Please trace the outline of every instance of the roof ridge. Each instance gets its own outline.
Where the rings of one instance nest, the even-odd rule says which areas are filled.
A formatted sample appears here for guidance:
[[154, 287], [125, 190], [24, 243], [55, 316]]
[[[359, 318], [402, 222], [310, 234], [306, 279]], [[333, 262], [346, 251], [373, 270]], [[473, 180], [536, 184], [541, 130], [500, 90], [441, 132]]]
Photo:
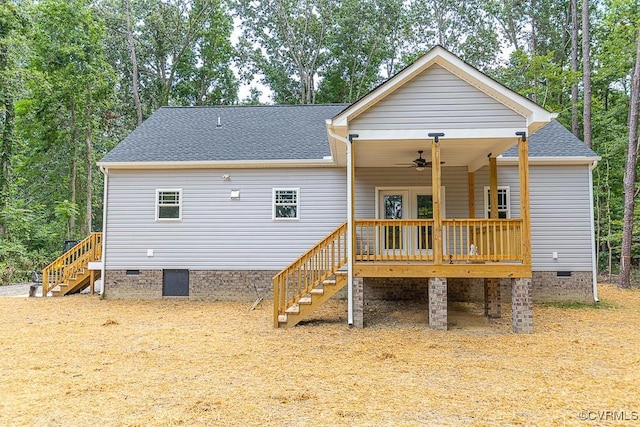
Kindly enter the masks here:
[[161, 106], [157, 109], [198, 109], [241, 108], [268, 108], [266, 107], [275, 108], [298, 107], [320, 107], [343, 106], [347, 106], [352, 104], [346, 103], [327, 103], [323, 104], [270, 104], [248, 105], [217, 105], [195, 106]]

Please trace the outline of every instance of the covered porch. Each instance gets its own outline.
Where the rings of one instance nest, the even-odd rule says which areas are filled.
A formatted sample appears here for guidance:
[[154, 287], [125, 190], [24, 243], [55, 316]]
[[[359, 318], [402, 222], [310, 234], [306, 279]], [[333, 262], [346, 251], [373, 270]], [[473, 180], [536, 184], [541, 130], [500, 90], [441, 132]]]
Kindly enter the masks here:
[[[485, 304], [499, 314], [499, 279], [510, 279], [512, 284], [513, 330], [519, 333], [533, 333], [531, 289], [531, 229], [529, 187], [528, 136], [556, 116], [501, 85], [467, 64], [439, 45], [415, 62], [331, 119], [325, 121], [333, 163], [345, 167], [347, 182], [347, 223], [298, 260], [296, 265], [275, 278], [276, 299], [287, 300], [280, 294], [291, 286], [309, 294], [314, 285], [342, 271], [346, 272], [349, 325], [364, 327], [363, 313], [366, 278], [420, 278], [428, 280], [429, 324], [432, 329], [447, 330], [447, 280], [455, 278], [485, 279]], [[512, 195], [499, 180], [499, 160], [507, 152], [512, 160], [510, 186]], [[319, 273], [308, 274], [321, 265]]]
[[[513, 331], [520, 333], [531, 333], [533, 329], [530, 289], [532, 276], [528, 178], [528, 149], [526, 131], [514, 130], [513, 136], [501, 138], [470, 138], [464, 141], [446, 140], [447, 131], [435, 132], [421, 140], [387, 140], [382, 144], [351, 134], [349, 138], [347, 169], [351, 175], [349, 202], [351, 213], [347, 226], [347, 237], [351, 239], [348, 291], [353, 326], [364, 327], [364, 297], [367, 278], [405, 278], [428, 279], [429, 323], [431, 329], [447, 330], [447, 283], [449, 279], [485, 279], [485, 315], [498, 318], [501, 314], [500, 279], [510, 279], [512, 284]], [[517, 217], [508, 217], [500, 212], [498, 169], [497, 157], [513, 146], [518, 148], [518, 200]], [[477, 203], [475, 172], [482, 167], [489, 170], [488, 203]], [[402, 157], [411, 159], [412, 152], [426, 152], [430, 159], [425, 166], [403, 164]], [[452, 181], [466, 183], [465, 194], [453, 190]], [[396, 176], [392, 185], [386, 185], [388, 176]], [[456, 205], [457, 209], [446, 209], [445, 204]], [[370, 175], [378, 175], [378, 179], [371, 179]], [[461, 204], [465, 206], [465, 212], [460, 211]], [[485, 215], [478, 215], [478, 211], [485, 211]], [[372, 184], [374, 195], [371, 199]]]

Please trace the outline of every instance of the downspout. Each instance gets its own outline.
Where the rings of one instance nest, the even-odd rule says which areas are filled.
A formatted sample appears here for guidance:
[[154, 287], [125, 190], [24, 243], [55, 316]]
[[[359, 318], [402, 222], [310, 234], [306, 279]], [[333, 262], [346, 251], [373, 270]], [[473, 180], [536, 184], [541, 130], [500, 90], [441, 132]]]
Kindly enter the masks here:
[[351, 141], [334, 133], [333, 131], [329, 130], [328, 131], [329, 136], [339, 141], [343, 142], [346, 146], [347, 170], [347, 266], [348, 270], [347, 275], [348, 279], [347, 288], [348, 310], [348, 325], [353, 326], [353, 281], [353, 235], [354, 225], [352, 211], [353, 213], [352, 175], [351, 170], [353, 166], [351, 159]]
[[594, 203], [593, 180], [593, 171], [597, 166], [598, 162], [596, 159], [589, 167], [589, 186], [590, 208], [590, 221], [592, 252], [592, 268], [593, 284], [592, 282], [593, 290], [593, 298], [595, 303], [599, 302], [598, 294], [597, 281], [597, 265], [596, 252], [595, 229]]
[[100, 171], [103, 173], [104, 177], [103, 204], [103, 215], [102, 238], [102, 255], [101, 278], [102, 284], [100, 293], [100, 297], [103, 299], [106, 285], [106, 241], [107, 235], [106, 231], [107, 221], [108, 199], [108, 177], [109, 179], [108, 169], [103, 166], [100, 166]]

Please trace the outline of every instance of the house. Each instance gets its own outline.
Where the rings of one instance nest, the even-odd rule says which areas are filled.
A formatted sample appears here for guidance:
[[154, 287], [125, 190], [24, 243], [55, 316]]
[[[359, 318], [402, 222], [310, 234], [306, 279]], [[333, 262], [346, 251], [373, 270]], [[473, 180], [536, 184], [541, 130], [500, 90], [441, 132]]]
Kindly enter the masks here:
[[247, 300], [274, 296], [274, 326], [290, 326], [342, 288], [346, 288], [349, 324], [362, 328], [364, 299], [385, 298], [428, 298], [430, 328], [447, 329], [447, 299], [483, 299], [487, 316], [501, 316], [501, 301], [511, 295], [514, 332], [533, 332], [532, 300], [597, 300], [591, 176], [599, 157], [553, 119], [555, 115], [492, 80], [439, 45], [352, 105], [249, 106], [161, 108], [97, 163], [105, 175], [103, 259], [104, 296], [108, 298], [144, 298], [187, 297], [192, 299]]

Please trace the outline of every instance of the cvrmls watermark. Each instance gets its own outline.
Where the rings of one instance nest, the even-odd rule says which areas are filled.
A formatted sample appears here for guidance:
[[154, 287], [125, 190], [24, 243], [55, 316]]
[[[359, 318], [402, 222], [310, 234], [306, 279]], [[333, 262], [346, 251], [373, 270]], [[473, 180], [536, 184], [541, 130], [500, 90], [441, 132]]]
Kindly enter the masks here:
[[620, 422], [629, 421], [636, 421], [640, 420], [640, 411], [631, 410], [584, 410], [578, 413], [578, 418], [584, 421], [592, 421], [596, 422], [607, 421], [616, 421]]

